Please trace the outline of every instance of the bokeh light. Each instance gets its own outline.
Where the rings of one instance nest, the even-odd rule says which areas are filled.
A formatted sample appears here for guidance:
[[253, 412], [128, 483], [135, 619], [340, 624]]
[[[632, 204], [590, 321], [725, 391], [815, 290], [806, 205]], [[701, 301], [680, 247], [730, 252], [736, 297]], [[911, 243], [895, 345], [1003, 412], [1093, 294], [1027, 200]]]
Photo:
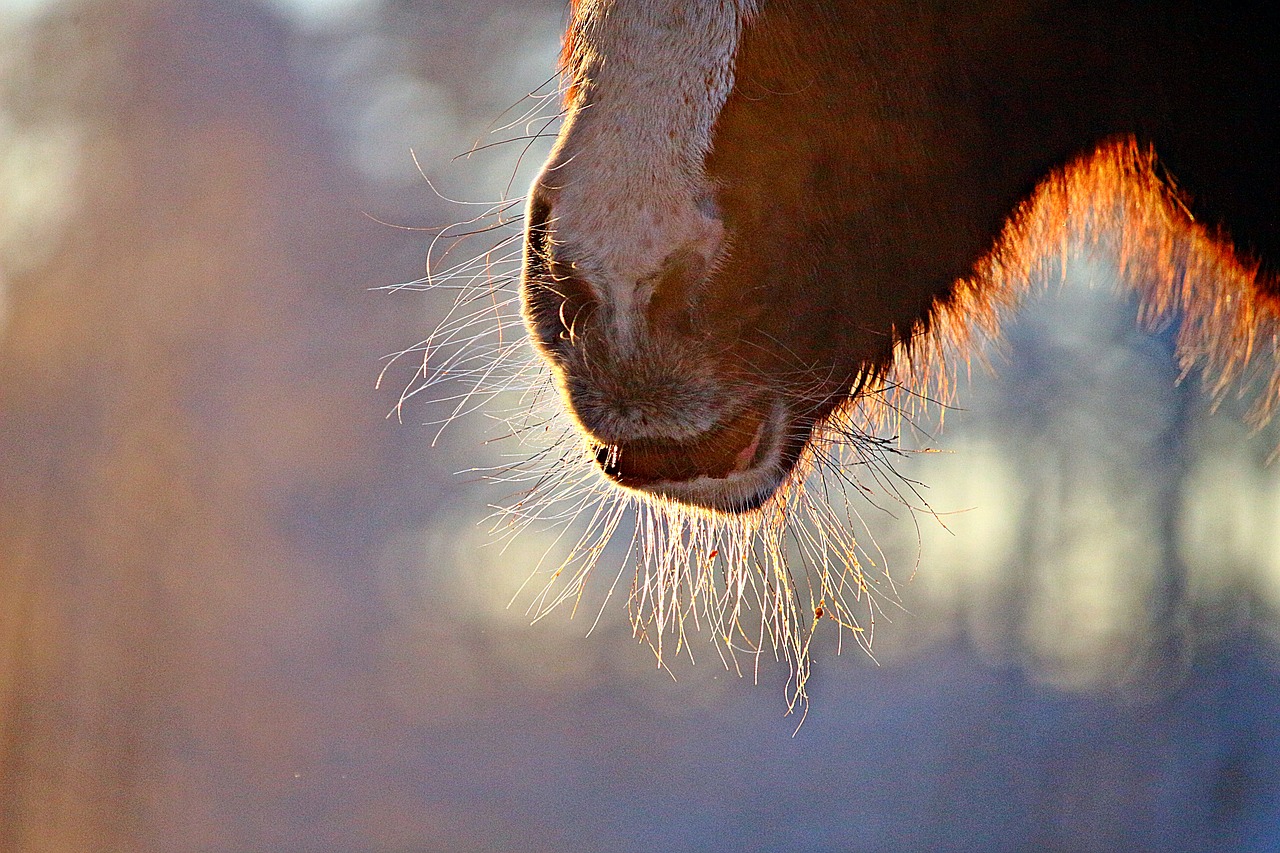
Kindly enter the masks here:
[[[1280, 444], [1280, 427], [1248, 432], [1245, 399], [1211, 412], [1194, 376], [1179, 383], [1168, 332], [1136, 332], [1133, 305], [1110, 293], [1113, 259], [1077, 257], [1067, 278], [1033, 300], [964, 385], [943, 431], [919, 438], [900, 466], [928, 504], [910, 508], [881, 493], [859, 510], [901, 592], [878, 626], [873, 659], [848, 642], [818, 649], [807, 721], [783, 717], [787, 668], [766, 656], [735, 673], [703, 633], [662, 668], [627, 623], [626, 537], [612, 545], [582, 600], [535, 621], [530, 607], [566, 545], [554, 523], [507, 538], [504, 514], [526, 486], [491, 479], [556, 438], [515, 390], [440, 429], [460, 381], [400, 400], [448, 356], [414, 350], [449, 312], [457, 290], [396, 287], [469, 257], [476, 293], [511, 293], [512, 244], [485, 258], [490, 243], [518, 233], [519, 200], [555, 129], [554, 64], [566, 6], [557, 0], [8, 0], [0, 3], [0, 851], [171, 851], [1020, 850], [1267, 851], [1280, 844], [1280, 474], [1267, 460]], [[458, 245], [435, 234], [506, 200], [511, 223]], [[522, 444], [507, 418], [534, 426]]]

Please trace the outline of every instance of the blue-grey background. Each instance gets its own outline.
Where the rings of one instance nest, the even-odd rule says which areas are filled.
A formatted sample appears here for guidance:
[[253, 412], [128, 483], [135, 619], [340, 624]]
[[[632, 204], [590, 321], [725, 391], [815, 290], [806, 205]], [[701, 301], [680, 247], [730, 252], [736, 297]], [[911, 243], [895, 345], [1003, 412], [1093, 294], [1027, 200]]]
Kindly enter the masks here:
[[551, 75], [565, 8], [552, 0], [0, 0], [0, 851], [378, 851], [1280, 851], [1280, 471], [1264, 466], [1280, 431], [1249, 435], [1233, 400], [1211, 415], [1194, 376], [1178, 385], [1167, 336], [1132, 332], [1134, 308], [1108, 294], [1105, 258], [1080, 262], [1065, 285], [1034, 301], [962, 393], [934, 453], [906, 464], [945, 521], [867, 511], [901, 586], [902, 607], [877, 624], [876, 662], [855, 648], [819, 650], [805, 725], [784, 714], [785, 667], [764, 664], [757, 679], [726, 672], [708, 639], [666, 674], [631, 636], [620, 599], [587, 637], [594, 613], [557, 612], [533, 625], [517, 592], [555, 536], [533, 529], [504, 550], [491, 544], [489, 515], [512, 491], [464, 470], [504, 464], [521, 446], [493, 440], [504, 428], [477, 413], [436, 434], [441, 409], [420, 395], [388, 419], [416, 364], [402, 359], [374, 389], [383, 356], [412, 347], [437, 325], [453, 294], [373, 289], [421, 277], [433, 227], [475, 215], [460, 203], [519, 196], [544, 148], [515, 142], [452, 161], [507, 120], [498, 116]]

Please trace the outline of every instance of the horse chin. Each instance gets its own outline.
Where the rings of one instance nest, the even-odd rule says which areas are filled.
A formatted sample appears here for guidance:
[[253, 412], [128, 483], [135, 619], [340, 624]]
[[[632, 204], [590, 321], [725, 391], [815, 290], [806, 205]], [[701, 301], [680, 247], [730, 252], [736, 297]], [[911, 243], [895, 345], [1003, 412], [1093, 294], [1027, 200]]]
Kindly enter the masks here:
[[809, 430], [797, 428], [793, 415], [781, 399], [752, 402], [699, 437], [681, 442], [641, 442], [596, 446], [596, 463], [610, 483], [644, 497], [726, 516], [740, 516], [759, 510], [784, 484], [802, 456]]

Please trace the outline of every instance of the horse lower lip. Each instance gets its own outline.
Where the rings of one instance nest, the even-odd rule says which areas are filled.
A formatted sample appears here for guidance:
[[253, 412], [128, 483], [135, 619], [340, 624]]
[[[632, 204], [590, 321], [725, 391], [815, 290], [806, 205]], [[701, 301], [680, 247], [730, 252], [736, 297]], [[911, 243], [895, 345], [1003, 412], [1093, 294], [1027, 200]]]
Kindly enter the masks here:
[[607, 476], [622, 485], [639, 488], [662, 482], [680, 482], [701, 478], [722, 479], [749, 469], [758, 454], [767, 422], [767, 414], [753, 407], [748, 407], [695, 439], [681, 442], [661, 442], [648, 440], [625, 443], [600, 448], [596, 454], [596, 461]]

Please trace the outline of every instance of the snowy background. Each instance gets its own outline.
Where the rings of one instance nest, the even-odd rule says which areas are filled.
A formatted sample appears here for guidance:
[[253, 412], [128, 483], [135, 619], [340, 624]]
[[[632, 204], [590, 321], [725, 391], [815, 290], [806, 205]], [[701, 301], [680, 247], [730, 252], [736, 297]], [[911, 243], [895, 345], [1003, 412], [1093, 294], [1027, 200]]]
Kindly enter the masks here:
[[551, 0], [0, 0], [0, 851], [377, 851], [1275, 851], [1280, 842], [1280, 471], [1263, 463], [1280, 442], [1280, 429], [1249, 435], [1233, 402], [1210, 414], [1194, 377], [1178, 385], [1167, 336], [1134, 333], [1133, 308], [1107, 294], [1105, 261], [1081, 265], [1060, 292], [1034, 301], [993, 359], [996, 376], [976, 370], [933, 453], [906, 464], [944, 519], [867, 511], [901, 584], [902, 607], [877, 626], [875, 662], [855, 647], [819, 649], [807, 722], [784, 716], [786, 668], [766, 661], [755, 678], [725, 671], [709, 640], [664, 673], [633, 638], [618, 599], [587, 637], [595, 613], [557, 612], [533, 625], [517, 592], [555, 536], [533, 529], [504, 550], [491, 544], [489, 515], [512, 491], [469, 472], [519, 455], [496, 422], [476, 413], [437, 433], [440, 408], [417, 396], [388, 419], [418, 365], [404, 358], [374, 387], [385, 356], [415, 346], [441, 321], [451, 293], [377, 289], [422, 277], [432, 228], [472, 217], [475, 203], [520, 196], [547, 143], [508, 142], [456, 161], [455, 154], [526, 131], [488, 132], [551, 76], [565, 7]]

